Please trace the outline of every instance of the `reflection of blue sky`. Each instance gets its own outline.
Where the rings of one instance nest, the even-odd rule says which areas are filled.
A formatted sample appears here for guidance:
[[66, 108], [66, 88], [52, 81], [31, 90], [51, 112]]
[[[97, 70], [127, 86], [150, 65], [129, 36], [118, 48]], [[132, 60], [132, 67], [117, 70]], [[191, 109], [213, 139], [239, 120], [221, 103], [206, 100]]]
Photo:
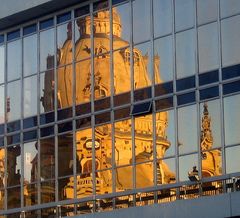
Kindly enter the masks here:
[[168, 0], [155, 0], [153, 1], [154, 23], [154, 35], [155, 37], [164, 35], [168, 34], [172, 32], [172, 2]]
[[172, 37], [170, 36], [162, 38], [161, 38], [154, 41], [154, 54], [155, 56], [159, 56], [160, 60], [160, 64], [159, 69], [160, 79], [164, 82], [173, 80], [173, 62], [172, 43]]
[[148, 0], [138, 0], [133, 2], [133, 39], [135, 43], [145, 41], [143, 40], [148, 40], [150, 37], [150, 1]]
[[47, 66], [47, 59], [48, 55], [54, 55], [54, 29], [49, 29], [49, 30], [41, 32], [40, 35], [40, 71], [42, 71], [46, 70]]
[[4, 85], [0, 86], [0, 123], [4, 123], [4, 104], [5, 106], [4, 101]]
[[23, 50], [24, 54], [23, 59], [24, 63], [23, 68], [24, 66], [24, 76], [25, 76], [37, 73], [37, 34], [35, 34], [28, 37], [25, 37], [23, 40]]
[[62, 48], [64, 43], [67, 39], [67, 30], [68, 32], [67, 27], [68, 23], [66, 23], [57, 27], [57, 46], [59, 49]]
[[7, 48], [7, 75], [8, 81], [13, 80], [19, 78], [20, 78], [21, 72], [21, 56], [22, 58], [21, 51], [22, 53], [21, 44], [21, 40], [18, 40], [8, 43]]
[[233, 96], [224, 98], [224, 115], [225, 135], [225, 144], [227, 145], [236, 144], [240, 143], [240, 124], [239, 126], [240, 120], [239, 112], [240, 104], [240, 95], [235, 95]]
[[236, 64], [240, 62], [240, 39], [239, 41], [240, 35], [240, 27], [239, 29], [240, 23], [240, 16], [236, 16], [228, 19], [225, 19], [221, 22], [222, 26], [222, 56], [223, 66], [227, 66]]
[[4, 65], [5, 61], [4, 54], [4, 46], [0, 46], [0, 83], [3, 83], [4, 81]]
[[194, 30], [190, 30], [176, 34], [176, 62], [177, 78], [181, 78], [189, 76], [195, 74], [195, 41]]
[[240, 146], [235, 146], [237, 147], [231, 147], [226, 149], [226, 173], [232, 173], [239, 172], [240, 170], [239, 158], [240, 152]]
[[192, 171], [193, 166], [197, 166], [197, 169], [199, 169], [198, 165], [198, 161], [197, 154], [192, 154], [194, 155], [188, 155], [179, 157], [179, 177], [180, 181], [190, 180], [188, 178], [188, 172], [191, 171]]
[[197, 114], [196, 105], [190, 105], [192, 106], [183, 107], [178, 109], [178, 142], [180, 143], [179, 150], [181, 154], [194, 151], [197, 151], [198, 144], [197, 135]]
[[224, 17], [225, 17], [236, 14], [240, 12], [240, 1], [238, 0], [220, 0], [221, 10], [221, 16]]
[[116, 8], [118, 13], [120, 17], [122, 29], [122, 33], [121, 38], [124, 39], [124, 40], [129, 42], [130, 36], [130, 10], [129, 3], [127, 4], [125, 4], [115, 7]]

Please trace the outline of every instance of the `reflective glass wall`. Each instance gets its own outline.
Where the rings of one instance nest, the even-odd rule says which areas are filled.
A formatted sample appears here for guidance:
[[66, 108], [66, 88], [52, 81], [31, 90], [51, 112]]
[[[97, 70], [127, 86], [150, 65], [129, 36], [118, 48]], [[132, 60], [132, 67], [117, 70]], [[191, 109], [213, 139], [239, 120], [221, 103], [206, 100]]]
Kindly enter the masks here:
[[[61, 209], [63, 215], [67, 215], [91, 212], [100, 206], [103, 210], [134, 205], [143, 197], [148, 200], [143, 202], [161, 202], [179, 199], [182, 192], [180, 188], [171, 188], [166, 192], [129, 197], [125, 199], [115, 198], [116, 193], [126, 193], [136, 190], [142, 194], [146, 188], [157, 188], [167, 184], [173, 187], [177, 187], [180, 182], [197, 181], [207, 181], [205, 186], [193, 193], [191, 197], [196, 197], [201, 191], [210, 196], [211, 192], [204, 192], [204, 187], [213, 190], [224, 187], [221, 182], [212, 182], [217, 176], [239, 173], [240, 140], [239, 136], [240, 76], [239, 42], [240, 28], [240, 6], [237, 1], [210, 0], [105, 0], [76, 6], [71, 10], [62, 11], [37, 21], [33, 21], [0, 34], [0, 173], [0, 207], [3, 212], [15, 208], [35, 209], [25, 217], [46, 217], [50, 214], [58, 213], [58, 208], [41, 209], [42, 204], [60, 203], [66, 200], [71, 203]], [[86, 203], [72, 204], [77, 199], [91, 199]], [[96, 203], [90, 202], [97, 196], [101, 199]]]

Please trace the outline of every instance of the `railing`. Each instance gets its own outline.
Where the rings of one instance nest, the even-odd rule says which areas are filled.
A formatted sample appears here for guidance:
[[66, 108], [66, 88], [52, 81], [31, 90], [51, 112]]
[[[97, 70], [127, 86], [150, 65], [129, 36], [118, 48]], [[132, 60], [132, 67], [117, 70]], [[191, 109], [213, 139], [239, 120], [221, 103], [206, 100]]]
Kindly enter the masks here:
[[205, 178], [200, 181], [191, 182], [190, 181], [172, 184], [159, 185], [159, 186], [142, 189], [127, 190], [127, 191], [101, 195], [97, 195], [80, 199], [75, 199], [33, 206], [26, 208], [11, 209], [6, 211], [1, 211], [0, 215], [13, 215], [13, 217], [30, 218], [38, 217], [58, 218], [66, 216], [70, 216], [107, 211], [124, 208], [135, 207], [147, 205], [164, 203], [179, 200], [198, 198], [202, 196], [211, 196], [239, 191], [240, 191], [240, 173], [237, 174], [227, 175], [216, 177]]

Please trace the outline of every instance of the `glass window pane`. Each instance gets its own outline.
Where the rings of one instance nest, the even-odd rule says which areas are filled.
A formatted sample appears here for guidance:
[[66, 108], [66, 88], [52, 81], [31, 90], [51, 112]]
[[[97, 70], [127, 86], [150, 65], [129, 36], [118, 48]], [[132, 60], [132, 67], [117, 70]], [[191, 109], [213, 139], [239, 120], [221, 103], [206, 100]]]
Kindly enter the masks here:
[[58, 137], [58, 176], [60, 177], [70, 175], [74, 174], [73, 173], [73, 138], [71, 133], [63, 135], [59, 136]]
[[7, 150], [7, 175], [8, 173], [7, 180], [7, 186], [13, 186], [20, 185], [21, 173], [22, 172], [21, 165], [21, 147], [18, 145], [14, 145], [16, 146], [8, 147]]
[[57, 27], [57, 42], [58, 60], [58, 65], [63, 65], [68, 64], [72, 62], [72, 24], [73, 23], [69, 22], [67, 24], [61, 25]]
[[[128, 46], [130, 39], [130, 10], [129, 3], [125, 4], [124, 4], [114, 7], [113, 10], [113, 37], [114, 35], [113, 42], [113, 49], [117, 49], [119, 48]], [[121, 39], [118, 38], [120, 37]]]
[[114, 124], [115, 132], [115, 163], [117, 166], [129, 164], [132, 158], [132, 147], [131, 128], [131, 121], [130, 119], [128, 120], [124, 120], [117, 122]]
[[[38, 190], [38, 184], [36, 183], [32, 184], [24, 184], [24, 188], [23, 186], [25, 192], [27, 192], [27, 194], [24, 194], [24, 206], [29, 206], [33, 205], [38, 204], [38, 194], [37, 196]], [[33, 214], [35, 213], [32, 211], [31, 211], [29, 217], [32, 216], [37, 217], [37, 214]], [[26, 217], [28, 217], [27, 214], [26, 215], [25, 213]]]
[[153, 152], [152, 139], [153, 141], [152, 128], [152, 115], [145, 115], [147, 116], [143, 116], [137, 117], [135, 119], [135, 159], [136, 163], [145, 162], [150, 160], [151, 159], [152, 159]]
[[176, 31], [178, 31], [189, 28], [194, 26], [194, 12], [195, 10], [194, 5], [194, 1], [192, 0], [176, 0], [175, 3], [175, 19]]
[[21, 40], [18, 40], [11, 42], [7, 44], [7, 77], [8, 81], [14, 80], [20, 78], [21, 74], [21, 68], [22, 64], [21, 57], [22, 50], [21, 49]]
[[236, 147], [232, 147], [226, 148], [226, 173], [235, 173], [240, 171], [239, 159], [240, 153], [240, 146], [234, 146]]
[[[40, 190], [41, 196], [41, 203], [45, 203], [54, 202], [55, 200], [55, 181], [53, 180], [52, 180], [45, 182], [41, 182]], [[45, 215], [45, 217], [49, 216], [50, 215], [50, 211], [48, 210], [44, 215], [44, 213], [42, 210], [42, 216]]]
[[225, 17], [230, 16], [236, 14], [240, 12], [240, 1], [238, 0], [220, 0], [221, 17]]
[[148, 163], [137, 164], [136, 167], [136, 188], [142, 188], [149, 187], [154, 185], [153, 182], [154, 180], [153, 175], [153, 162], [146, 162]]
[[175, 158], [170, 158], [168, 159], [158, 160], [157, 171], [157, 183], [160, 184], [164, 184], [175, 183], [176, 181], [176, 169]]
[[36, 141], [32, 141], [34, 142], [25, 143], [24, 146], [24, 181], [26, 181], [28, 183], [32, 183], [36, 181], [37, 181], [38, 177], [38, 146]]
[[190, 172], [194, 171], [193, 170], [193, 166], [194, 168], [195, 166], [197, 171], [199, 169], [198, 164], [198, 155], [196, 154], [192, 154], [194, 155], [188, 155], [179, 157], [179, 180], [181, 181], [185, 181], [189, 180], [188, 176]]
[[[69, 199], [73, 199], [74, 197], [74, 181], [73, 183], [74, 177], [64, 177], [66, 178], [58, 179], [58, 192], [59, 198], [58, 200], [60, 201]], [[60, 214], [63, 215], [63, 213]], [[69, 212], [69, 207], [68, 210]], [[63, 209], [62, 207], [61, 209]]]
[[207, 150], [212, 148], [221, 147], [221, 130], [220, 109], [220, 101], [218, 100], [215, 100], [206, 102], [200, 104], [200, 113], [201, 137], [200, 141], [202, 150]]
[[77, 61], [82, 60], [88, 58], [90, 58], [91, 52], [91, 42], [90, 38], [91, 28], [91, 23], [90, 16], [86, 16], [88, 17], [84, 17], [78, 18], [75, 22], [75, 60]]
[[55, 89], [54, 71], [52, 70], [53, 71], [49, 71], [40, 74], [40, 112], [42, 113], [54, 110], [54, 87]]
[[150, 72], [151, 66], [150, 67], [151, 61], [151, 50], [150, 43], [148, 42], [146, 43], [140, 44], [134, 47], [133, 53], [134, 63], [134, 89], [138, 89], [146, 87], [151, 85], [152, 75], [151, 70]]
[[196, 105], [190, 105], [192, 106], [183, 107], [178, 109], [178, 139], [179, 153], [181, 154], [190, 152], [197, 151], [198, 146], [197, 131], [197, 114]]
[[240, 45], [239, 41], [240, 35], [240, 16], [236, 16], [231, 18], [222, 20], [221, 25], [222, 23], [221, 35], [222, 33], [222, 58], [223, 66], [226, 66], [238, 64], [240, 61], [239, 59], [240, 55]]
[[40, 140], [40, 177], [41, 181], [43, 181], [47, 179], [51, 179], [55, 178], [55, 146], [54, 142], [55, 142], [54, 138], [46, 138], [48, 139], [44, 139]]
[[4, 81], [5, 75], [4, 77], [5, 71], [5, 48], [4, 46], [0, 46], [0, 83], [3, 83]]
[[25, 78], [23, 82], [24, 82], [24, 117], [29, 117], [37, 114], [37, 76], [31, 76], [33, 77], [29, 77]]
[[[76, 132], [76, 154], [77, 176], [77, 188], [76, 193], [77, 191], [77, 197], [80, 198], [92, 195], [93, 191], [92, 176], [93, 169], [92, 152], [93, 147], [92, 136], [92, 129], [83, 129], [85, 130], [80, 130]], [[100, 144], [95, 142], [94, 142], [95, 146]], [[95, 164], [99, 164], [97, 163], [95, 162]]]
[[199, 26], [201, 24], [207, 23], [212, 21], [216, 21], [218, 16], [218, 0], [197, 0], [197, 14], [198, 22]]
[[45, 31], [40, 32], [40, 71], [44, 71], [48, 69], [50, 69], [54, 67], [54, 29], [50, 29]]
[[67, 66], [57, 69], [57, 78], [58, 82], [57, 86], [58, 90], [57, 95], [58, 104], [58, 108], [64, 108], [72, 106], [72, 82], [73, 84], [72, 75], [72, 65], [67, 65]]
[[[19, 208], [21, 205], [21, 187], [15, 187], [13, 188], [7, 189], [7, 208], [10, 209]], [[19, 214], [15, 214], [14, 213], [15, 217], [19, 217]]]
[[76, 105], [82, 103], [88, 102], [90, 101], [91, 87], [91, 60], [89, 59], [84, 61], [76, 63], [75, 71], [76, 73]]
[[137, 1], [133, 1], [133, 39], [134, 43], [142, 42], [149, 39], [150, 37], [150, 1], [148, 0], [139, 0]]
[[[0, 176], [1, 174], [0, 181], [0, 189], [2, 189], [6, 186], [5, 182], [5, 178], [4, 173], [6, 170], [5, 161], [6, 157], [6, 153], [4, 148], [1, 148], [0, 151]], [[0, 201], [0, 206], [1, 204], [1, 199]]]
[[199, 56], [199, 72], [205, 72], [213, 70], [218, 68], [218, 38], [217, 23], [214, 23], [207, 25], [201, 27], [200, 26], [198, 30]]
[[113, 59], [114, 77], [114, 88], [115, 94], [117, 94], [125, 92], [130, 91], [131, 87], [131, 83], [130, 64], [130, 55], [129, 48], [125, 49], [122, 49], [114, 52], [113, 55]]
[[224, 98], [224, 121], [225, 129], [224, 127], [225, 133], [225, 145], [229, 145], [236, 144], [240, 143], [240, 133], [239, 135], [240, 129], [240, 125], [239, 127], [240, 119], [239, 112], [238, 108], [240, 107], [240, 95], [235, 95], [233, 96]]
[[12, 82], [7, 84], [7, 102], [5, 103], [9, 104], [9, 107], [7, 113], [7, 121], [11, 121], [20, 119], [21, 113], [21, 83], [19, 79], [18, 81]]
[[154, 30], [154, 37], [163, 36], [161, 35], [166, 35], [172, 32], [172, 2], [168, 0], [154, 0], [153, 2], [153, 6]]
[[[95, 99], [98, 99], [106, 97], [111, 95], [111, 90], [110, 85], [111, 81], [110, 66], [110, 60], [109, 55], [111, 54], [105, 54], [107, 55], [102, 55], [94, 58], [94, 95]], [[88, 76], [87, 81], [86, 80], [87, 85], [90, 85], [90, 75], [86, 75]]]
[[0, 123], [4, 123], [5, 119], [4, 120], [5, 109], [5, 105], [4, 101], [5, 103], [4, 99], [5, 95], [4, 97], [4, 85], [0, 86]]
[[32, 74], [36, 74], [37, 72], [37, 34], [35, 34], [28, 37], [25, 37], [23, 40], [23, 70], [24, 76], [27, 76]]
[[168, 111], [167, 111], [156, 113], [156, 132], [157, 158], [163, 158], [169, 156], [175, 155], [175, 136], [174, 117], [174, 111], [172, 110]]
[[181, 78], [189, 76], [195, 74], [195, 47], [194, 32], [193, 30], [190, 30], [176, 34], [176, 62], [177, 78]]
[[154, 41], [154, 62], [155, 80], [155, 84], [167, 82], [173, 80], [173, 58], [172, 37], [170, 36], [162, 38], [161, 38]]
[[127, 167], [122, 167], [116, 168], [116, 172], [115, 172], [117, 176], [116, 175], [116, 180], [115, 182], [116, 186], [116, 190], [117, 192], [126, 190], [134, 188], [133, 187], [133, 167], [131, 166], [125, 166]]
[[201, 153], [202, 157], [201, 156], [202, 168], [202, 177], [207, 177], [218, 176], [222, 174], [222, 159], [221, 150], [219, 149], [215, 149], [217, 150], [212, 150], [203, 152]]

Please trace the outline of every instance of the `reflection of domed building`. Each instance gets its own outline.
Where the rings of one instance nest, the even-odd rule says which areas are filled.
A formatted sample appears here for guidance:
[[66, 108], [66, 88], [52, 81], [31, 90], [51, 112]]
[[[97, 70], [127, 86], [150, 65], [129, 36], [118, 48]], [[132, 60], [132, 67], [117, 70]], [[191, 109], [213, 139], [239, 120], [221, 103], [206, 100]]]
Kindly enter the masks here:
[[[110, 53], [110, 43], [109, 34], [110, 32], [109, 11], [102, 11], [94, 14], [94, 88], [95, 99], [106, 97], [111, 95]], [[75, 52], [75, 58], [78, 60], [85, 60], [75, 64], [76, 78], [76, 104], [79, 104], [90, 101], [91, 83], [91, 59], [89, 59], [91, 51], [90, 26], [91, 21], [89, 16], [85, 18], [80, 18], [77, 22], [80, 38], [76, 39]], [[148, 162], [136, 166], [137, 187], [144, 187], [153, 185], [153, 140], [152, 116], [136, 117], [135, 126], [135, 159], [136, 163]], [[114, 48], [125, 48], [115, 51], [113, 56], [114, 78], [114, 90], [116, 94], [130, 91], [131, 87], [130, 76], [130, 56], [129, 43], [121, 39], [121, 30], [122, 28], [120, 18], [116, 10], [113, 10], [113, 22]], [[78, 162], [80, 165], [80, 175], [77, 182], [77, 196], [82, 197], [91, 194], [92, 188], [92, 144], [91, 129], [87, 129], [80, 132], [76, 133]], [[115, 164], [119, 166], [124, 165], [128, 165], [132, 163], [132, 141], [131, 124], [130, 119], [116, 123], [115, 128]], [[112, 148], [111, 143], [111, 125], [105, 125], [95, 128], [95, 155], [96, 159], [95, 164], [96, 170], [102, 170], [109, 169], [111, 165]], [[71, 76], [72, 72], [72, 65], [58, 69], [58, 97], [59, 107], [64, 108], [72, 106], [72, 89], [73, 81]], [[148, 61], [148, 56], [143, 56], [140, 50], [134, 48], [134, 88], [137, 89], [146, 87], [151, 85], [149, 73], [147, 69]], [[157, 115], [156, 122], [157, 127], [156, 130], [157, 157], [162, 158], [170, 145], [165, 132], [168, 124], [168, 117], [167, 112], [162, 112]], [[132, 171], [132, 167], [121, 167], [116, 170], [116, 186], [117, 190], [123, 190], [132, 188], [131, 179]], [[111, 186], [112, 182], [111, 173], [106, 170], [96, 174], [96, 188], [98, 194], [111, 192]], [[68, 28], [68, 37], [63, 46], [59, 51], [59, 65], [65, 65], [72, 57], [72, 53], [71, 43], [72, 33], [70, 28]], [[159, 161], [158, 166], [158, 184], [169, 183], [170, 180], [175, 180], [175, 176], [171, 172], [163, 161]], [[52, 93], [52, 87], [47, 84], [52, 84], [49, 80], [52, 76], [45, 77], [45, 87], [43, 99], [43, 105], [46, 111], [50, 110], [53, 105], [47, 103], [49, 94]], [[69, 182], [65, 189], [67, 197], [73, 197], [73, 178]], [[159, 82], [160, 79], [157, 72], [155, 81]], [[154, 69], [158, 69], [157, 65]]]

